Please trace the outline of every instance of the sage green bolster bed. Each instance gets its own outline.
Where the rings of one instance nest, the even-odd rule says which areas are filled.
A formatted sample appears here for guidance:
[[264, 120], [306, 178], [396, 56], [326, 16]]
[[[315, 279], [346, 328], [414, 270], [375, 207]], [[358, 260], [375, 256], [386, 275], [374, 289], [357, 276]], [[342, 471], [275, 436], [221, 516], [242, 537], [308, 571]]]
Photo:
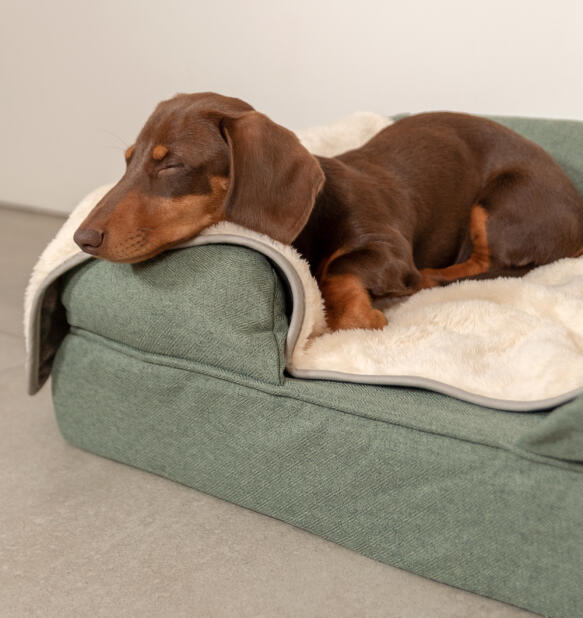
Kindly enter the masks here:
[[[81, 448], [152, 472], [315, 533], [375, 559], [439, 581], [550, 616], [580, 618], [583, 614], [583, 397], [578, 390], [537, 406], [473, 397], [451, 390], [455, 398], [424, 389], [290, 377], [292, 352], [306, 322], [307, 292], [280, 253], [245, 237], [220, 237], [220, 232], [197, 245], [173, 251], [145, 263], [131, 266], [88, 259], [65, 246], [57, 268], [50, 260], [61, 253], [49, 252], [35, 280], [28, 312], [29, 390], [35, 393], [51, 371], [55, 411], [64, 438]], [[495, 118], [548, 149], [583, 193], [583, 123], [514, 118]], [[563, 357], [545, 373], [551, 382], [565, 369]], [[570, 281], [576, 286], [581, 276], [573, 271]], [[451, 392], [426, 382], [417, 385]]]
[[225, 245], [203, 245], [176, 251], [135, 267], [90, 260], [66, 275], [62, 294], [70, 329], [54, 360], [52, 385], [57, 419], [65, 438], [78, 447], [150, 471], [313, 532], [363, 554], [414, 573], [551, 616], [580, 616], [583, 603], [583, 396], [548, 412], [518, 413], [489, 409], [423, 390], [295, 379], [285, 375], [284, 349], [287, 327], [286, 288], [268, 259], [249, 248]]

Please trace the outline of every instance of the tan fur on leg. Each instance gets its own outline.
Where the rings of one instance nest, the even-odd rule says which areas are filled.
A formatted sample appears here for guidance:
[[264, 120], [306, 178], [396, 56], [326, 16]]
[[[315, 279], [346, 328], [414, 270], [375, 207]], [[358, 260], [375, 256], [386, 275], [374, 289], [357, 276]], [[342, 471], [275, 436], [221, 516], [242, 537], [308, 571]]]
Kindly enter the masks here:
[[331, 330], [336, 330], [360, 328], [373, 329], [383, 329], [387, 324], [387, 320], [382, 312], [372, 307], [370, 296], [358, 277], [352, 274], [342, 274], [327, 277], [320, 285], [326, 309], [327, 323]]

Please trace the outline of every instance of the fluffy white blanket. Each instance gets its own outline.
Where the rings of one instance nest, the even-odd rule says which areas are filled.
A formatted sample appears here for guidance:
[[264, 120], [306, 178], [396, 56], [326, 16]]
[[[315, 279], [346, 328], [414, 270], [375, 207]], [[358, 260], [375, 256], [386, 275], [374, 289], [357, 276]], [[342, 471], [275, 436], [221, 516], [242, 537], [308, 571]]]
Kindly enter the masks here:
[[[583, 258], [562, 260], [532, 271], [523, 278], [458, 282], [447, 287], [426, 290], [387, 310], [388, 326], [381, 331], [356, 330], [326, 333], [322, 299], [305, 261], [291, 248], [262, 235], [228, 223], [222, 223], [204, 232], [204, 237], [221, 236], [252, 240], [260, 246], [268, 247], [291, 265], [302, 289], [303, 313], [292, 350], [288, 350], [288, 368], [293, 375], [365, 382], [418, 385], [489, 405], [519, 409], [545, 407], [540, 401], [556, 398], [565, 400], [583, 392]], [[101, 187], [83, 200], [39, 259], [32, 274], [25, 299], [25, 327], [29, 356], [37, 353], [33, 326], [43, 288], [51, 278], [51, 273], [80, 252], [72, 240], [72, 234], [80, 222], [109, 187]], [[389, 118], [361, 112], [335, 124], [297, 133], [313, 153], [330, 156], [360, 145], [389, 123]], [[511, 402], [521, 402], [521, 406], [512, 406]]]

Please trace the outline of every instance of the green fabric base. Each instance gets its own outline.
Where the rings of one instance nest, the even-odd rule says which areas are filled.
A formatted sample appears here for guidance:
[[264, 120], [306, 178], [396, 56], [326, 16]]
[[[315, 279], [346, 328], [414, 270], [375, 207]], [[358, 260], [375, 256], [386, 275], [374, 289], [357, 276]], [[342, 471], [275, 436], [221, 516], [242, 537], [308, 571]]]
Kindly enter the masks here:
[[[310, 384], [286, 379], [282, 385], [266, 385], [220, 369], [173, 366], [162, 358], [132, 350], [80, 330], [68, 336], [57, 357], [53, 377], [55, 407], [62, 434], [76, 446], [155, 473], [315, 533], [365, 555], [430, 578], [552, 616], [578, 616], [583, 603], [583, 590], [580, 585], [583, 557], [583, 466], [564, 465], [533, 456], [523, 457], [516, 448], [462, 439], [388, 420], [381, 421], [347, 410], [360, 387], [328, 383]], [[464, 411], [467, 416], [504, 415], [456, 402], [443, 396], [400, 389], [381, 389], [384, 396], [372, 410], [361, 400], [363, 412], [416, 418], [420, 409], [434, 417], [431, 424]], [[508, 441], [530, 417], [510, 414], [507, 419], [494, 419], [509, 430]]]
[[[76, 446], [166, 477], [297, 526], [388, 564], [496, 599], [554, 616], [575, 616], [583, 603], [580, 575], [583, 562], [583, 397], [548, 413], [514, 413], [487, 409], [424, 390], [289, 379], [282, 368], [285, 314], [283, 285], [263, 256], [246, 248], [217, 245], [180, 250], [138, 267], [91, 260], [67, 277], [63, 298], [71, 328], [54, 362], [53, 383], [55, 409], [62, 434]], [[203, 299], [204, 311], [196, 309], [197, 298]], [[212, 327], [220, 315], [221, 329]]]

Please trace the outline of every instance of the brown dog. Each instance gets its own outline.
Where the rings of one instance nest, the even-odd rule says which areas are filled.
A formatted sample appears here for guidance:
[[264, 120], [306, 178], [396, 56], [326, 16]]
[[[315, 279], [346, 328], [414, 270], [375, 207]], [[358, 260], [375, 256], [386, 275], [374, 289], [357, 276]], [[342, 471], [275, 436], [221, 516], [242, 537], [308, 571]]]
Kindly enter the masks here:
[[311, 156], [293, 133], [276, 124], [243, 101], [211, 93], [180, 95], [159, 104], [126, 154], [127, 173], [96, 206], [73, 236], [84, 252], [112, 261], [132, 263], [146, 260], [199, 234], [204, 228], [226, 219], [294, 245], [308, 261], [321, 289], [330, 328], [381, 328], [387, 320], [372, 304], [378, 299], [406, 296], [422, 289], [467, 277], [519, 276], [536, 266], [583, 252], [583, 200], [562, 170], [542, 148], [501, 125], [485, 119], [457, 113], [428, 113], [407, 117], [381, 131], [363, 146], [333, 158]]

